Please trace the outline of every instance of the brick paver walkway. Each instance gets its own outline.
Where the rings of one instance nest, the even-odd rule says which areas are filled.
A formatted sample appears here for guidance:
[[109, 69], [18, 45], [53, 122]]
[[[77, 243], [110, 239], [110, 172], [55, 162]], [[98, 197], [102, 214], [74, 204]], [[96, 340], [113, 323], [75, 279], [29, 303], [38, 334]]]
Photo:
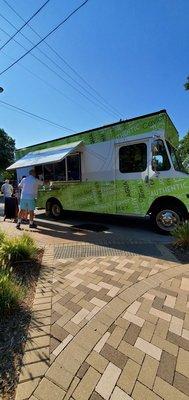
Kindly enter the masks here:
[[183, 265], [154, 258], [131, 254], [100, 257], [88, 257], [77, 259], [54, 259], [54, 246], [49, 246], [44, 259], [44, 267], [37, 289], [32, 320], [17, 391], [16, 400], [28, 399], [33, 400], [110, 400], [189, 400], [189, 265]]
[[[189, 265], [180, 265], [176, 262], [168, 262], [172, 259], [164, 247], [141, 238], [140, 244], [121, 236], [102, 233], [91, 233], [73, 230], [65, 226], [50, 227], [45, 225], [30, 233], [37, 243], [45, 248], [41, 273], [37, 287], [30, 327], [15, 400], [161, 400], [189, 400]], [[14, 223], [6, 222], [1, 227], [11, 235], [19, 235], [23, 232], [16, 231]], [[23, 226], [23, 231], [29, 231], [28, 226]], [[143, 254], [153, 254], [153, 258]]]

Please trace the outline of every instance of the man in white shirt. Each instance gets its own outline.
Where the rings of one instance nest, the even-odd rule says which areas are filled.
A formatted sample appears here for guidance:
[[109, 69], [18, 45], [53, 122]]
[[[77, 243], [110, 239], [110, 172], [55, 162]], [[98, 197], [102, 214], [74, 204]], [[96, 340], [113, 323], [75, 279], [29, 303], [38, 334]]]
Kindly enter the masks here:
[[[8, 207], [9, 209], [9, 198], [11, 198], [13, 193], [13, 186], [10, 184], [8, 179], [6, 179], [4, 184], [3, 184], [1, 188], [1, 192], [3, 193], [4, 197], [4, 204], [5, 202], [4, 211], [4, 221], [6, 220], [7, 208]], [[16, 218], [16, 214], [15, 212], [15, 216]]]
[[13, 186], [10, 184], [8, 178], [6, 181], [5, 179], [5, 183], [2, 185], [1, 190], [2, 194], [3, 192], [4, 198], [9, 197], [11, 197], [13, 192]]
[[34, 170], [30, 170], [29, 172], [29, 176], [26, 177], [22, 179], [18, 186], [21, 188], [20, 209], [18, 216], [18, 221], [16, 227], [18, 229], [20, 229], [21, 221], [21, 219], [25, 217], [26, 211], [29, 211], [30, 220], [29, 227], [32, 228], [36, 228], [37, 226], [34, 222], [34, 213], [36, 202], [37, 195], [39, 186], [43, 186], [43, 182], [37, 179], [36, 179]]

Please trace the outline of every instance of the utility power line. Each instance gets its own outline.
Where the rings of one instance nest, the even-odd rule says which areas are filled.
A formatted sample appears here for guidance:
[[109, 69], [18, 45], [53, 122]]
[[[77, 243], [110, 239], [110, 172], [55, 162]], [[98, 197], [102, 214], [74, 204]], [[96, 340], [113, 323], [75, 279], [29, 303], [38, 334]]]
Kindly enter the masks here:
[[40, 44], [48, 37], [53, 33], [61, 26], [66, 22], [90, 0], [85, 0], [82, 4], [75, 9], [65, 18], [57, 25], [46, 35], [37, 43], [20, 57], [6, 68], [2, 71], [0, 72], [0, 76], [6, 72], [16, 64], [27, 55], [35, 48]]
[[[87, 81], [75, 68], [68, 63], [63, 56], [59, 54], [59, 52], [54, 49], [48, 42], [44, 40], [44, 42], [49, 49], [62, 61], [63, 61], [66, 66], [82, 81], [95, 93], [96, 93], [98, 97], [102, 99], [105, 104], [110, 107], [114, 112], [120, 116], [123, 116], [122, 113], [113, 106]], [[7, 0], [1, 0], [23, 21], [24, 22], [26, 22], [24, 18], [11, 6]], [[28, 27], [41, 39], [42, 37], [28, 22]]]
[[66, 130], [72, 132], [76, 132], [72, 129], [67, 127], [56, 123], [46, 118], [45, 118], [33, 113], [11, 104], [4, 101], [0, 100], [0, 103], [5, 106], [11, 107], [14, 110], [16, 110], [27, 115], [28, 116], [32, 118], [39, 119], [48, 123], [52, 125], [62, 129], [62, 128]]
[[[37, 79], [44, 83], [45, 85], [54, 90], [65, 98], [71, 102], [75, 104], [85, 111], [91, 115], [96, 118], [96, 116], [87, 109], [84, 107], [74, 99], [64, 93], [63, 91], [51, 84], [43, 78], [39, 76], [39, 75], [35, 73], [25, 66], [21, 64], [19, 66], [25, 70], [30, 74], [36, 78]], [[11, 60], [13, 60], [13, 58], [9, 56], [2, 50], [2, 52], [5, 56]], [[6, 33], [1, 27], [0, 29], [5, 33]]]
[[0, 48], [0, 52], [16, 35], [34, 18], [44, 7], [45, 7], [47, 3], [49, 3], [50, 0], [47, 0], [31, 17], [13, 34]]
[[[50, 57], [42, 50], [39, 47], [38, 50], [41, 53], [57, 67], [70, 78], [80, 87], [96, 101], [91, 100], [85, 93], [83, 93], [76, 87], [64, 78], [62, 77], [54, 70], [47, 64], [38, 57], [31, 53], [31, 56], [36, 59], [47, 68], [75, 90], [81, 95], [85, 97], [86, 99], [102, 109], [103, 111], [107, 112], [107, 113], [117, 117], [119, 116], [120, 118], [120, 114], [113, 112], [110, 107], [105, 104], [95, 96], [85, 89], [86, 88], [79, 83], [69, 74], [61, 67]], [[5, 17], [0, 13], [0, 17], [2, 18], [15, 29], [17, 29], [17, 27]], [[14, 38], [12, 39], [25, 50], [27, 51], [27, 48], [24, 46]], [[21, 35], [32, 44], [34, 44], [26, 35], [21, 32], [20, 33]], [[10, 37], [10, 36], [4, 29], [0, 28], [1, 31]], [[97, 100], [99, 104], [96, 103]], [[101, 106], [98, 105], [100, 104]]]

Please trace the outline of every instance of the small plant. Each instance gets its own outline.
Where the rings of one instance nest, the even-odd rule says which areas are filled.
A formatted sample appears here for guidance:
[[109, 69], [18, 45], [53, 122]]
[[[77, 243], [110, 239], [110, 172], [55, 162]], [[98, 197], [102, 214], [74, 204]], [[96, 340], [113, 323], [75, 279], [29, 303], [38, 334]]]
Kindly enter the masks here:
[[184, 249], [188, 249], [189, 251], [189, 221], [186, 221], [180, 225], [172, 232], [172, 235], [175, 239], [175, 243], [173, 244], [177, 247], [183, 248]]
[[1, 246], [0, 247], [0, 257], [1, 263], [3, 263], [6, 265], [12, 265], [16, 262], [28, 260], [32, 260], [36, 258], [37, 252], [38, 250], [32, 238], [27, 235], [28, 234], [24, 234], [20, 237], [10, 238], [5, 238]]
[[3, 242], [6, 236], [6, 235], [0, 228], [0, 247]]
[[10, 271], [4, 268], [0, 268], [0, 317], [4, 315], [9, 315], [13, 310], [19, 306], [19, 302], [22, 301], [25, 295], [25, 291], [23, 287], [17, 283], [15, 279], [10, 275]]

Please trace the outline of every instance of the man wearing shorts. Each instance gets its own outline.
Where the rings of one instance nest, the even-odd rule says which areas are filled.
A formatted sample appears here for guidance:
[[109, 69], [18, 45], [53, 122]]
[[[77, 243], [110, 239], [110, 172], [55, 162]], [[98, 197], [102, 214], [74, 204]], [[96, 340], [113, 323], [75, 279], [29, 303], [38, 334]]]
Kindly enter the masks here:
[[21, 181], [18, 186], [21, 188], [20, 209], [19, 213], [18, 214], [18, 221], [16, 227], [18, 229], [20, 229], [21, 221], [24, 217], [27, 211], [29, 211], [29, 218], [30, 216], [29, 227], [32, 228], [36, 228], [37, 226], [34, 222], [34, 213], [38, 188], [43, 185], [43, 182], [37, 179], [36, 179], [34, 170], [30, 170], [29, 172], [29, 176], [28, 176], [21, 180]]

